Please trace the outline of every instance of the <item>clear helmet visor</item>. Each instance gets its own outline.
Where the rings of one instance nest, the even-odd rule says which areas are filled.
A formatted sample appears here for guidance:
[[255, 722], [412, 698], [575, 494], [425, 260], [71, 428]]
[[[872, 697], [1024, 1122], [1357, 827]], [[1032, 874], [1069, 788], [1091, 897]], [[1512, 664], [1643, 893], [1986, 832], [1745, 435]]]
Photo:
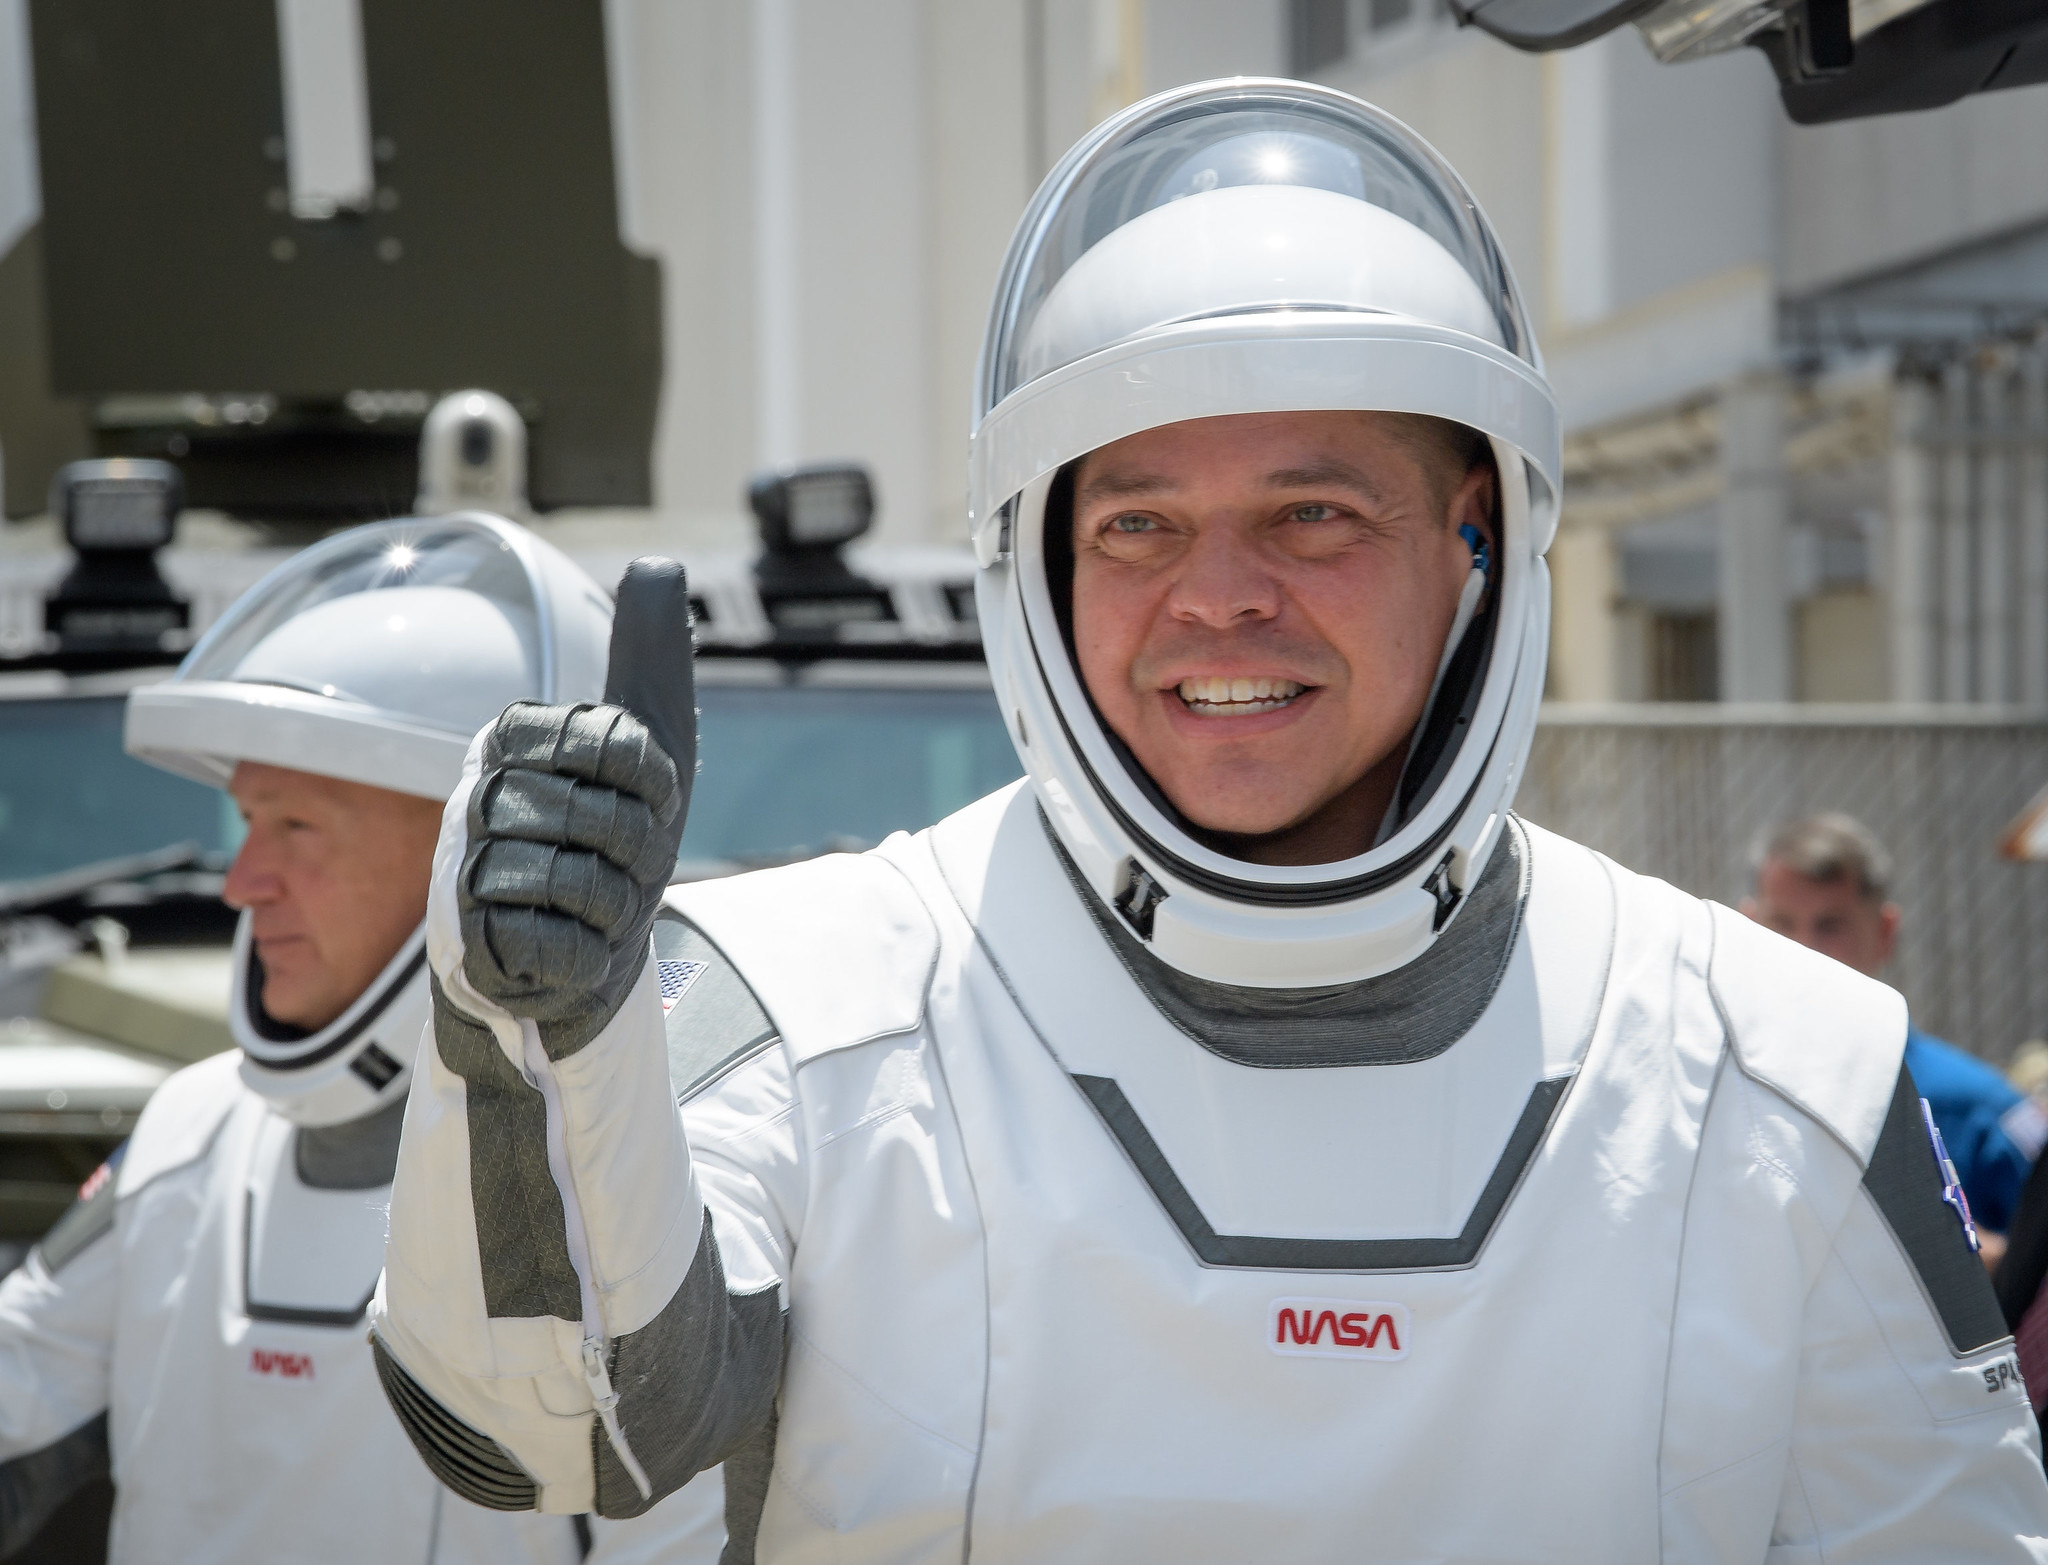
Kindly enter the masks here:
[[1244, 81], [1188, 90], [1184, 98], [1112, 121], [1079, 146], [1041, 191], [1006, 276], [982, 371], [982, 414], [1020, 387], [1119, 342], [1177, 323], [1264, 312], [1341, 311], [1400, 317], [1467, 334], [1534, 364], [1535, 349], [1507, 267], [1464, 185], [1447, 165], [1397, 122], [1352, 99], [1296, 83]]
[[516, 700], [586, 699], [600, 690], [611, 603], [568, 559], [516, 525], [481, 512], [375, 523], [332, 537], [296, 555], [243, 595], [202, 638], [172, 680], [134, 692], [127, 708], [126, 745], [138, 757], [213, 785], [226, 785], [239, 762], [256, 762], [433, 798], [447, 798], [459, 778], [463, 753], [474, 733]]
[[194, 649], [177, 676], [184, 683], [216, 681], [270, 685], [403, 716], [422, 726], [467, 735], [514, 699], [547, 699], [549, 682], [540, 596], [529, 564], [504, 530], [460, 516], [433, 520], [410, 519], [356, 529], [297, 555], [260, 590], [247, 593]]

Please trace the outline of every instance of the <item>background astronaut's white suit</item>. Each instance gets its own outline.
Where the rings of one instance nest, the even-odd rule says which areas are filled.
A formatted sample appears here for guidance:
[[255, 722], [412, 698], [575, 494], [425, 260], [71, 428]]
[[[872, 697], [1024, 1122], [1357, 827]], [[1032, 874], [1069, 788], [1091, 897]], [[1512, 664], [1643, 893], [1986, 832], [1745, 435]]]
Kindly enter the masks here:
[[[265, 1018], [247, 913], [237, 938], [230, 1027], [241, 1048], [179, 1071], [154, 1095], [131, 1138], [0, 1291], [0, 1549], [18, 1546], [80, 1482], [111, 1470], [117, 1496], [109, 1555], [116, 1562], [436, 1562], [441, 1565], [715, 1560], [724, 1540], [716, 1472], [638, 1521], [507, 1514], [458, 1499], [429, 1471], [384, 1397], [364, 1338], [366, 1309], [381, 1269], [400, 1114], [430, 999], [420, 931], [336, 1020], [310, 1033]], [[606, 597], [569, 561], [497, 518], [470, 516], [358, 528], [301, 554], [237, 603], [179, 671], [131, 705], [129, 745], [159, 763], [221, 785], [244, 758], [445, 799], [469, 733], [518, 695], [594, 694], [610, 618]]]

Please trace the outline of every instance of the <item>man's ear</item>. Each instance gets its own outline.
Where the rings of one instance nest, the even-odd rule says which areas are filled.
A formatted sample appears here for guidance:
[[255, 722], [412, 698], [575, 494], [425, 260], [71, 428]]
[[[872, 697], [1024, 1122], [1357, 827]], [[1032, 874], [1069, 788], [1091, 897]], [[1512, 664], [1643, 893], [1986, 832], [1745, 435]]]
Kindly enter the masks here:
[[1453, 532], [1466, 525], [1474, 527], [1486, 540], [1495, 557], [1499, 556], [1499, 539], [1496, 520], [1497, 478], [1491, 461], [1483, 461], [1474, 465], [1465, 475], [1453, 492], [1447, 510], [1447, 521]]

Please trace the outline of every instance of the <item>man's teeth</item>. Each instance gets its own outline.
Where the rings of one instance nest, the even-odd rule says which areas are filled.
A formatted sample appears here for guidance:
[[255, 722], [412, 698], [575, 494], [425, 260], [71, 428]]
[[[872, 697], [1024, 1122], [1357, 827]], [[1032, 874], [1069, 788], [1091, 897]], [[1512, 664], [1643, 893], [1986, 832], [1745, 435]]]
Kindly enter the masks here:
[[1185, 679], [1178, 686], [1178, 695], [1190, 709], [1205, 714], [1240, 715], [1276, 709], [1287, 704], [1302, 693], [1305, 687], [1292, 681], [1265, 676], [1245, 677], [1202, 676]]

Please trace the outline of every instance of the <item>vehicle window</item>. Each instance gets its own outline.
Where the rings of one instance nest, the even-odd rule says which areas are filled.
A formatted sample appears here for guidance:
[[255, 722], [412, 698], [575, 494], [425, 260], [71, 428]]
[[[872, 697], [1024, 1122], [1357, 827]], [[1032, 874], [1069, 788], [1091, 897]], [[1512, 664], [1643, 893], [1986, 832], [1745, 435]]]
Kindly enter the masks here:
[[701, 761], [680, 856], [686, 871], [694, 864], [754, 865], [871, 846], [894, 830], [918, 830], [1022, 775], [991, 691], [968, 689], [715, 687], [699, 687]]
[[134, 760], [122, 749], [123, 696], [0, 701], [0, 881], [33, 878], [103, 860], [194, 840], [210, 851], [226, 854], [238, 846], [243, 828], [227, 794]]

